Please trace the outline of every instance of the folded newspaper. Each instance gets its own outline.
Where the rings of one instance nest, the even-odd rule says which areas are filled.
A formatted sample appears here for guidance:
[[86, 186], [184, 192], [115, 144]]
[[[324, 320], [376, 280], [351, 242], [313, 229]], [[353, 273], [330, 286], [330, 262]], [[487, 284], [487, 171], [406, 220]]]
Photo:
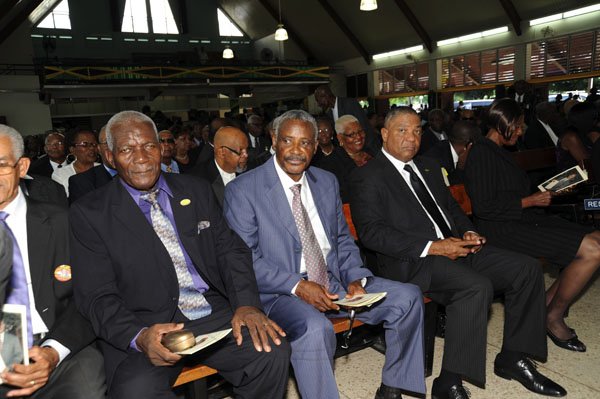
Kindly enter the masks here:
[[580, 183], [588, 180], [588, 173], [579, 166], [574, 166], [552, 177], [541, 184], [537, 187], [543, 192], [547, 191], [558, 192], [574, 186]]
[[232, 328], [228, 329], [211, 333], [202, 335], [195, 337], [196, 345], [192, 347], [182, 351], [176, 352], [177, 354], [182, 355], [190, 355], [195, 353], [217, 342], [227, 336], [232, 330]]
[[379, 301], [387, 295], [387, 292], [382, 292], [378, 293], [369, 293], [360, 295], [356, 295], [350, 298], [346, 298], [332, 302], [340, 306], [351, 307], [361, 307], [370, 306], [375, 303]]

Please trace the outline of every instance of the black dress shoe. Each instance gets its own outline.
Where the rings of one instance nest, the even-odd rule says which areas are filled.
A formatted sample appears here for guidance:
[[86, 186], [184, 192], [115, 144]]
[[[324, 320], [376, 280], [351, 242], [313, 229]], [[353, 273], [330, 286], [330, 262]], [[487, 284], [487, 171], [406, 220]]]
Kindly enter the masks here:
[[461, 384], [457, 384], [453, 385], [448, 389], [444, 391], [438, 386], [437, 381], [439, 379], [435, 378], [433, 383], [432, 390], [432, 399], [469, 399], [469, 391]]
[[387, 386], [382, 383], [380, 387], [378, 389], [375, 396], [375, 399], [401, 399], [402, 397], [400, 388], [396, 388]]
[[580, 341], [572, 328], [571, 330], [573, 333], [573, 337], [569, 339], [563, 340], [557, 337], [547, 328], [547, 335], [553, 342], [557, 346], [568, 350], [580, 352], [586, 352], [586, 347], [584, 343]]
[[533, 392], [547, 396], [561, 397], [566, 395], [566, 390], [562, 387], [540, 373], [532, 361], [523, 356], [519, 361], [512, 363], [503, 361], [499, 354], [496, 358], [494, 365], [494, 373], [502, 378], [510, 380], [514, 379], [521, 383], [524, 387]]

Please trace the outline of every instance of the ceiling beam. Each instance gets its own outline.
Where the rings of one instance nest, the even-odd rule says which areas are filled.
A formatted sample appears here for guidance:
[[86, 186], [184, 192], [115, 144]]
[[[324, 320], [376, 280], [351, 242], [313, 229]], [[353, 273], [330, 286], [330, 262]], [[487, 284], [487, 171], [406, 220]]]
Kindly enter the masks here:
[[32, 0], [28, 1], [22, 0], [23, 5], [19, 11], [9, 20], [7, 22], [0, 25], [0, 45], [25, 21], [26, 21], [30, 14], [41, 4], [43, 0]]
[[10, 10], [17, 4], [19, 0], [7, 0], [2, 3], [0, 3], [0, 20], [6, 16], [7, 16]]
[[521, 22], [522, 20], [517, 11], [512, 1], [510, 0], [499, 0], [506, 13], [510, 20], [517, 36], [521, 36], [522, 32], [521, 27]]
[[[290, 37], [294, 39], [293, 40], [304, 53], [308, 60], [316, 60], [312, 52], [307, 45], [303, 42], [295, 31], [291, 27], [286, 20], [282, 16], [281, 22], [289, 33]], [[261, 4], [272, 17], [276, 22], [279, 22], [279, 15], [277, 10], [270, 4], [268, 0], [258, 0]]]
[[358, 39], [353, 33], [347, 26], [342, 19], [336, 12], [334, 8], [329, 4], [327, 0], [319, 0], [319, 2], [331, 18], [359, 52], [364, 59], [367, 64], [370, 65], [372, 61], [372, 57]]
[[432, 41], [429, 35], [418, 20], [410, 8], [404, 0], [395, 0], [395, 2], [418, 35], [429, 52], [432, 53], [433, 49]]

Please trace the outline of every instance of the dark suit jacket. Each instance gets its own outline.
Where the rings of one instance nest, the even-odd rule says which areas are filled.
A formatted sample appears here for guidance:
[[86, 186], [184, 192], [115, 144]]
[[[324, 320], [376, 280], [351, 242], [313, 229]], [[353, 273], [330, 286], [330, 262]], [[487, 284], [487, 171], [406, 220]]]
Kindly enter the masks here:
[[224, 183], [215, 163], [214, 159], [205, 162], [197, 165], [192, 169], [188, 173], [188, 174], [206, 179], [210, 182], [214, 193], [221, 207], [223, 206], [224, 194], [225, 187]]
[[423, 155], [441, 141], [433, 132], [429, 127], [424, 130], [421, 137], [420, 146], [419, 150], [418, 155]]
[[68, 203], [64, 188], [62, 185], [47, 177], [39, 175], [31, 175], [32, 179], [26, 178], [20, 179], [20, 187], [24, 194], [30, 198], [42, 202], [49, 202], [63, 207], [67, 207]]
[[67, 210], [52, 204], [40, 202], [27, 198], [27, 228], [30, 270], [36, 308], [50, 332], [44, 338], [56, 340], [71, 350], [71, 356], [95, 340], [95, 335], [89, 324], [76, 309], [73, 298], [73, 285], [71, 279], [63, 282], [54, 277], [55, 269], [61, 265], [71, 265], [69, 254], [69, 231]]
[[49, 157], [46, 155], [39, 158], [30, 164], [29, 171], [28, 169], [28, 174], [32, 174], [44, 176], [50, 178], [53, 172], [53, 169], [50, 163]]
[[[537, 118], [533, 118], [525, 133], [523, 137], [523, 142], [526, 149], [534, 149], [539, 148], [556, 147], [543, 125], [539, 122]], [[554, 132], [557, 134], [559, 132]]]
[[353, 170], [357, 168], [356, 164], [348, 154], [342, 147], [335, 147], [331, 155], [323, 158], [315, 166], [333, 173], [337, 178], [340, 189], [340, 195], [343, 203], [349, 203], [348, 190], [348, 177]]
[[106, 184], [112, 180], [112, 177], [105, 167], [101, 164], [82, 173], [76, 174], [69, 178], [69, 203], [72, 203], [86, 194]]
[[[363, 109], [355, 98], [337, 97], [338, 113], [338, 117], [348, 114], [352, 115], [358, 119], [366, 133], [365, 142], [365, 148], [369, 150], [372, 153], [376, 153], [381, 147], [381, 140], [379, 136], [368, 122], [365, 111]], [[333, 121], [333, 115], [331, 110], [327, 114]]]
[[433, 159], [439, 163], [441, 167], [445, 168], [448, 174], [448, 179], [451, 185], [464, 183], [464, 170], [455, 168], [454, 162], [450, 146], [452, 145], [448, 140], [439, 141], [426, 152], [422, 156]]
[[201, 164], [208, 161], [209, 160], [214, 159], [214, 147], [207, 143], [202, 147], [197, 159], [196, 164]]
[[9, 277], [11, 273], [13, 259], [12, 255], [12, 251], [13, 245], [12, 240], [7, 230], [0, 223], [0, 306], [4, 304], [6, 297], [6, 289]]
[[[423, 266], [420, 256], [427, 243], [438, 239], [433, 224], [403, 178], [391, 162], [380, 152], [377, 156], [363, 167], [355, 169], [349, 179], [351, 212], [353, 221], [362, 244], [377, 253], [379, 274], [391, 279], [418, 284], [421, 288], [428, 287], [432, 272]], [[453, 236], [460, 237], [467, 231], [475, 230], [472, 224], [451, 195], [444, 183], [438, 164], [427, 158], [416, 157], [415, 163], [438, 204], [451, 225]]]
[[[118, 178], [98, 189], [88, 200], [75, 202], [70, 209], [72, 256], [75, 279], [75, 292], [78, 308], [91, 322], [100, 342], [104, 354], [107, 377], [109, 384], [118, 365], [126, 358], [131, 341], [141, 329], [159, 323], [173, 322], [178, 312], [179, 286], [171, 258], [151, 225]], [[170, 201], [179, 238], [199, 273], [210, 289], [228, 299], [232, 310], [242, 306], [254, 306], [261, 309], [252, 263], [251, 253], [239, 236], [229, 229], [208, 182], [192, 176], [164, 173], [164, 177], [173, 194]], [[207, 324], [206, 328], [219, 328]]]
[[269, 135], [264, 134], [261, 136], [255, 137], [256, 143], [255, 147], [252, 147], [252, 142], [250, 138], [250, 134], [247, 132], [248, 138], [248, 168], [251, 169], [255, 168], [261, 165], [267, 161], [271, 157], [270, 150], [272, 143]]

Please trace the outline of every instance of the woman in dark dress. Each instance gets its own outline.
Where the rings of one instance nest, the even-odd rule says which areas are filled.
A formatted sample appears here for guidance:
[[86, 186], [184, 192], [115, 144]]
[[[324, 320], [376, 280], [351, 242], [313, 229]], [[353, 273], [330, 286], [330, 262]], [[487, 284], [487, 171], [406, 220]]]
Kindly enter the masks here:
[[333, 140], [334, 131], [331, 120], [325, 116], [317, 118], [318, 133], [317, 137], [318, 147], [316, 152], [312, 159], [311, 164], [315, 166], [319, 166], [320, 162], [325, 158], [333, 154], [335, 147]]
[[523, 132], [523, 114], [517, 103], [511, 99], [502, 99], [490, 107], [488, 123], [489, 130], [487, 136], [473, 145], [466, 166], [466, 187], [472, 203], [474, 220], [480, 232], [486, 235], [490, 244], [546, 260], [565, 268], [546, 293], [547, 315], [547, 333], [554, 343], [563, 348], [576, 351], [585, 351], [586, 347], [578, 338], [574, 330], [569, 328], [564, 321], [564, 313], [588, 282], [600, 264], [600, 232], [587, 227], [569, 222], [561, 218], [545, 215], [543, 208], [549, 205], [556, 194], [548, 191], [531, 193], [528, 176], [515, 162], [511, 153], [502, 147], [514, 145]]

